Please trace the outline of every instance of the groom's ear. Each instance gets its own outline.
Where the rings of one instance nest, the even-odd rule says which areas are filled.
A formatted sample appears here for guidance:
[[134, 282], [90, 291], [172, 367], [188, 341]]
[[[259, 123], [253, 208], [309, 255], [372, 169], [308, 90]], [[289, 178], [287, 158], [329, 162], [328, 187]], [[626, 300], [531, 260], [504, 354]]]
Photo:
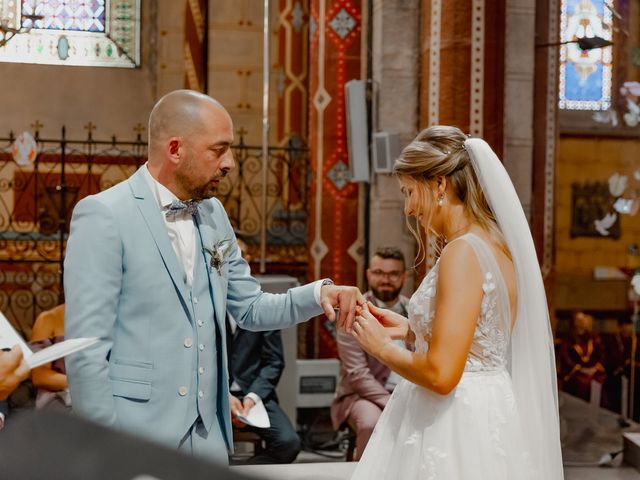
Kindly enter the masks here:
[[176, 165], [180, 162], [180, 159], [182, 151], [182, 143], [180, 138], [176, 137], [172, 137], [167, 141], [165, 145], [166, 151], [166, 156], [170, 162]]

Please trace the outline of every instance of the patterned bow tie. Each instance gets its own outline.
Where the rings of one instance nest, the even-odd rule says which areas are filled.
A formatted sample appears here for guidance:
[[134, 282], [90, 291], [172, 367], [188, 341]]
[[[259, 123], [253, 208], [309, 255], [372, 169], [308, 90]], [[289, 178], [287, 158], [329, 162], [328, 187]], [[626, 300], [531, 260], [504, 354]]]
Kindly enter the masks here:
[[191, 200], [184, 201], [177, 200], [173, 200], [171, 204], [166, 212], [167, 217], [176, 215], [184, 211], [190, 215], [194, 215], [197, 211], [197, 208], [200, 202], [201, 201]]

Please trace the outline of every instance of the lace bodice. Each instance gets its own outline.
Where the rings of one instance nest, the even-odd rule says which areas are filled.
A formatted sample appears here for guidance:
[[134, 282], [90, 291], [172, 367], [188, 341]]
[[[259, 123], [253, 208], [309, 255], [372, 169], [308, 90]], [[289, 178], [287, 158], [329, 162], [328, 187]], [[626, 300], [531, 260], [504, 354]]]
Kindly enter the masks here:
[[[508, 292], [493, 252], [486, 242], [476, 235], [470, 233], [460, 237], [455, 241], [466, 241], [473, 247], [479, 261], [484, 277], [482, 288], [484, 292], [481, 305], [481, 312], [477, 322], [472, 343], [465, 367], [465, 371], [491, 371], [507, 367], [507, 356], [509, 345], [511, 323]], [[439, 259], [426, 276], [411, 298], [408, 306], [409, 324], [416, 337], [416, 352], [427, 352], [431, 338], [437, 291], [437, 281], [439, 270]], [[448, 322], [456, 319], [447, 319]]]

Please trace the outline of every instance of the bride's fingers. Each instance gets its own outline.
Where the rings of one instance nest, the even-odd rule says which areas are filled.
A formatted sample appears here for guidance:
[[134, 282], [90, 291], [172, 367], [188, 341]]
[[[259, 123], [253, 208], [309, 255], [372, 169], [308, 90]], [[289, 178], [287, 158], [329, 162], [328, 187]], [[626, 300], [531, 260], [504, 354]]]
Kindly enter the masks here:
[[380, 321], [384, 321], [387, 312], [383, 309], [379, 308], [370, 302], [369, 301], [367, 306], [369, 312], [372, 316]]
[[358, 321], [356, 319], [352, 325], [352, 327], [351, 332], [354, 337], [358, 337], [360, 335], [362, 328], [362, 327]]
[[362, 310], [356, 315], [362, 320], [366, 320], [368, 319], [375, 320], [375, 317], [372, 316], [371, 313], [366, 310]]

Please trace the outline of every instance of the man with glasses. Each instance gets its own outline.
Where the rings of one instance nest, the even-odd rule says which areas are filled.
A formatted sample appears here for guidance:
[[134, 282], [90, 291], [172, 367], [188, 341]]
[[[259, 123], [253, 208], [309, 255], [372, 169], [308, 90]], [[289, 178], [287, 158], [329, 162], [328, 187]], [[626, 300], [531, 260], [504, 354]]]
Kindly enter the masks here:
[[[354, 460], [358, 460], [363, 452], [381, 413], [400, 377], [372, 356], [366, 353], [349, 333], [339, 331], [337, 335], [338, 352], [341, 362], [340, 378], [331, 410], [331, 415], [334, 428], [339, 429], [346, 423], [356, 432], [356, 450]], [[406, 277], [404, 255], [399, 249], [391, 247], [377, 249], [372, 257], [366, 273], [369, 289], [365, 295], [366, 299], [379, 308], [387, 308], [406, 317], [407, 313], [408, 298], [400, 294]]]

